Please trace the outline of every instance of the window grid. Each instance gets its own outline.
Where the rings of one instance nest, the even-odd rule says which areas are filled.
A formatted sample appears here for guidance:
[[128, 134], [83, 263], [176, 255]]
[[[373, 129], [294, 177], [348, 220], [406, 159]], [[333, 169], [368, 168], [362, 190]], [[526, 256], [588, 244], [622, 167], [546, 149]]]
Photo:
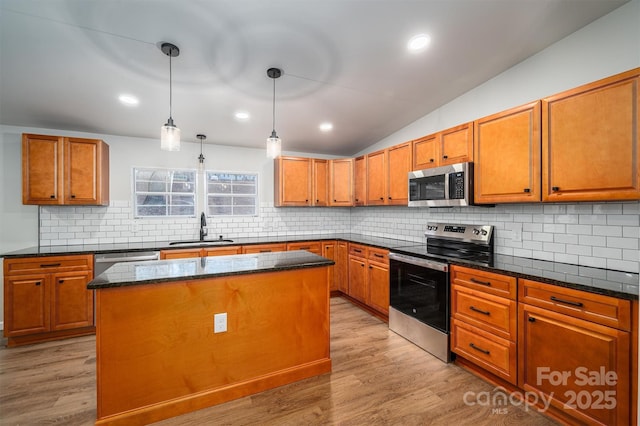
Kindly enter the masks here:
[[171, 169], [141, 168], [134, 168], [134, 211], [135, 217], [195, 217], [196, 185], [196, 172], [193, 170]]
[[217, 172], [209, 171], [206, 175], [206, 188], [205, 201], [208, 216], [257, 216], [258, 198], [258, 175], [255, 173], [243, 173]]

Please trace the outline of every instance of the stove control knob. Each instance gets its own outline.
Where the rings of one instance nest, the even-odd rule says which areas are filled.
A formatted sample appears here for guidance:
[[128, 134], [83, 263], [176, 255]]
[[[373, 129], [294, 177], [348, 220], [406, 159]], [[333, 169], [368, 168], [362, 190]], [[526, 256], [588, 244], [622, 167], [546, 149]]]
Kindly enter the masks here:
[[474, 228], [473, 230], [473, 234], [475, 235], [479, 235], [480, 234], [480, 230]]
[[484, 229], [481, 231], [481, 234], [484, 236], [486, 236], [488, 232]]

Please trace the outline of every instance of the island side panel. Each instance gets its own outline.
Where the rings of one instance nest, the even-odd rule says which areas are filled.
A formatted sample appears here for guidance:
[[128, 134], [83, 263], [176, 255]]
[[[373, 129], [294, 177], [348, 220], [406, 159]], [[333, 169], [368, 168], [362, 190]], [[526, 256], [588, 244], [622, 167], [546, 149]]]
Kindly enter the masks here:
[[[144, 423], [161, 419], [329, 371], [331, 367], [329, 339], [329, 292], [326, 267], [315, 268], [103, 289], [97, 291], [96, 320], [97, 324], [97, 365], [98, 423]], [[227, 312], [227, 332], [214, 334], [214, 314]]]

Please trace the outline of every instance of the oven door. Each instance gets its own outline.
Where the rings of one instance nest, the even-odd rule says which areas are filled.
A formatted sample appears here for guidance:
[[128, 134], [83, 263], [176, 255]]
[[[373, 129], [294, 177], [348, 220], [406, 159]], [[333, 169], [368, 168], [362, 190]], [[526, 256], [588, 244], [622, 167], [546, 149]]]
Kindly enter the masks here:
[[389, 258], [390, 264], [390, 306], [401, 313], [417, 320], [445, 334], [449, 334], [449, 288], [448, 265], [443, 263], [390, 252]]

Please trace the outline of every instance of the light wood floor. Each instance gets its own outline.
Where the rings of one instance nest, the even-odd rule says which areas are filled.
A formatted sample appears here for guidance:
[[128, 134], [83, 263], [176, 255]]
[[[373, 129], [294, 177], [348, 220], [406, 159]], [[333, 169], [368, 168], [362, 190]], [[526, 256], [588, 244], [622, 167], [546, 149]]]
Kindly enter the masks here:
[[[556, 424], [532, 409], [508, 405], [506, 414], [492, 414], [492, 409], [505, 407], [465, 405], [464, 394], [468, 392], [495, 394], [494, 387], [453, 364], [445, 364], [389, 330], [387, 325], [340, 298], [332, 298], [331, 303], [331, 356], [333, 363], [333, 373], [313, 378], [160, 422], [163, 426], [178, 425], [377, 425], [549, 425]], [[0, 348], [0, 425], [92, 425], [96, 417], [95, 364], [95, 338], [91, 336], [10, 349]]]

